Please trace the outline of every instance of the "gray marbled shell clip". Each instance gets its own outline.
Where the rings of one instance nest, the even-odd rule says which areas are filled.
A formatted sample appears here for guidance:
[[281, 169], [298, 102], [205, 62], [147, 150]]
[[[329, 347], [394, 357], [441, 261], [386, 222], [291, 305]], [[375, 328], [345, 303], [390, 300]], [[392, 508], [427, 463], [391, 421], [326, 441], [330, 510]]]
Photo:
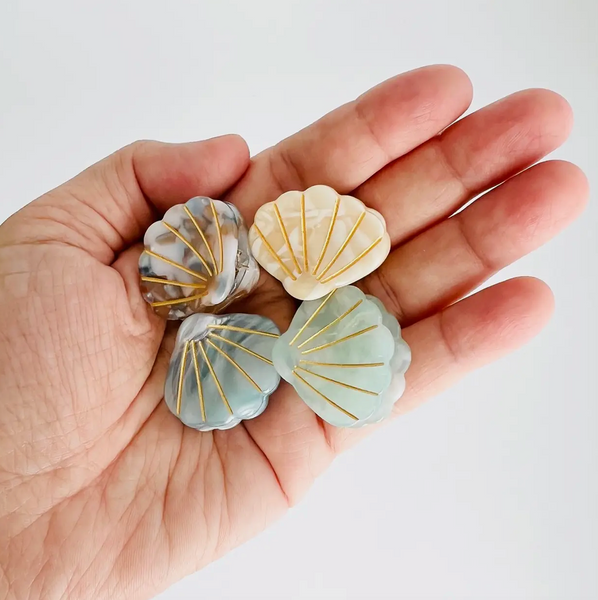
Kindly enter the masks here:
[[247, 230], [239, 211], [230, 203], [205, 197], [194, 197], [184, 204], [174, 206], [166, 212], [162, 220], [151, 225], [146, 232], [144, 239], [145, 248], [139, 260], [143, 296], [159, 314], [171, 320], [183, 319], [197, 312], [212, 313], [220, 312], [233, 301], [248, 294], [256, 284], [259, 277], [259, 269], [249, 250]]

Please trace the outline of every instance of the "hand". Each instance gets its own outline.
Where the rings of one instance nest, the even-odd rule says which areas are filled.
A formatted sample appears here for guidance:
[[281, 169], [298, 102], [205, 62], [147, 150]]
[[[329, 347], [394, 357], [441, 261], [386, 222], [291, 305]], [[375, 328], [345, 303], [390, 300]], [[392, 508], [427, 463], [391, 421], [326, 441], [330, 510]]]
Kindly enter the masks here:
[[[470, 371], [513, 350], [537, 334], [550, 316], [553, 297], [543, 282], [527, 278], [511, 280], [459, 301], [498, 270], [549, 240], [581, 212], [587, 195], [587, 181], [575, 165], [553, 161], [526, 169], [565, 141], [572, 123], [568, 104], [553, 92], [534, 90], [518, 93], [452, 124], [468, 107], [472, 92], [468, 78], [455, 67], [430, 67], [395, 77], [250, 161], [245, 143], [234, 135], [181, 146], [142, 141], [123, 149], [21, 210], [0, 227], [0, 598], [145, 599], [256, 534], [297, 502], [337, 454], [374, 429], [339, 430], [323, 424], [284, 382], [261, 417], [225, 432], [199, 433], [183, 426], [162, 403], [163, 386], [175, 329], [156, 317], [140, 295], [137, 270], [140, 238], [147, 226], [172, 205], [199, 194], [234, 201], [250, 224], [256, 208], [285, 191], [322, 183], [359, 198], [385, 215], [394, 249], [384, 265], [359, 285], [380, 298], [401, 322], [414, 355], [405, 395], [397, 405], [397, 413], [411, 409]], [[264, 313], [285, 330], [296, 307], [278, 283], [264, 273], [256, 292], [230, 311]], [[453, 218], [448, 218], [472, 198], [501, 183]]]

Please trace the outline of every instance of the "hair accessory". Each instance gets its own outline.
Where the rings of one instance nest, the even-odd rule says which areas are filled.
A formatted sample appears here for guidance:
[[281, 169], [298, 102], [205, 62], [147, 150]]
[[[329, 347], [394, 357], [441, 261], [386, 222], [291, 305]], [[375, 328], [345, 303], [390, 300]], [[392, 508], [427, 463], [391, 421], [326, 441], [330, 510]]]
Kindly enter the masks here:
[[209, 431], [215, 429], [229, 429], [244, 420], [256, 417], [265, 410], [270, 394], [278, 387], [280, 378], [273, 366], [272, 357], [273, 347], [279, 336], [279, 331], [272, 321], [264, 317], [246, 314], [233, 314], [218, 316], [211, 314], [195, 314], [184, 320], [179, 329], [165, 384], [165, 401], [171, 411], [186, 425], [201, 431]]
[[323, 185], [315, 185], [304, 192], [294, 191], [286, 192], [277, 199], [262, 206], [256, 213], [254, 223], [249, 232], [249, 240], [252, 252], [259, 264], [281, 282], [290, 295], [301, 300], [313, 300], [324, 296], [335, 289], [352, 283], [366, 276], [382, 264], [390, 250], [390, 242], [384, 219], [377, 211], [368, 208], [359, 200], [350, 196], [340, 195], [330, 187]]
[[219, 312], [235, 300], [249, 293], [258, 281], [259, 268], [249, 251], [246, 227], [238, 210], [230, 203], [203, 197], [194, 197], [184, 204], [174, 206], [167, 211], [162, 220], [151, 225], [146, 232], [144, 239], [145, 249], [140, 258], [139, 263], [143, 295], [157, 313], [171, 320], [182, 319], [196, 312]]
[[405, 373], [411, 361], [410, 349], [401, 336], [400, 327], [396, 319], [388, 313], [377, 298], [366, 295], [356, 287], [350, 286], [331, 291], [324, 299], [303, 302], [297, 311], [287, 332], [276, 341], [273, 349], [274, 365], [279, 374], [292, 385], [305, 403], [325, 421], [338, 427], [356, 427], [380, 421], [390, 415], [393, 406], [405, 389]]

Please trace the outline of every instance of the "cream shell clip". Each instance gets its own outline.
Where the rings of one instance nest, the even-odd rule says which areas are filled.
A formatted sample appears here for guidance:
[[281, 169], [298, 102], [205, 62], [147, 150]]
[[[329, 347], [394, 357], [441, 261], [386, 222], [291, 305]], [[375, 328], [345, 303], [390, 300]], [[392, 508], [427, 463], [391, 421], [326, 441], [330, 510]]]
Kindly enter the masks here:
[[294, 191], [286, 192], [276, 200], [262, 206], [256, 213], [254, 223], [249, 232], [249, 242], [252, 253], [260, 265], [281, 282], [288, 293], [299, 300], [312, 300], [320, 298], [337, 288], [348, 285], [368, 275], [383, 263], [390, 251], [390, 240], [384, 219], [377, 211], [368, 208], [359, 200], [350, 196], [340, 195], [333, 189], [324, 185], [315, 185], [304, 192]]

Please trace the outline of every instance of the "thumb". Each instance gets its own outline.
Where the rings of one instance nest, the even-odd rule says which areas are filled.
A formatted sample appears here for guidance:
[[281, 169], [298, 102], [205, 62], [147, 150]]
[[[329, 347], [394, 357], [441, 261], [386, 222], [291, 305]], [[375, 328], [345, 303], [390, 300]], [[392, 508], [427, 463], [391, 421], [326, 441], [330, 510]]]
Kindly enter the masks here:
[[196, 195], [219, 197], [241, 177], [249, 165], [249, 151], [243, 139], [233, 134], [203, 141], [181, 144], [169, 144], [152, 141], [138, 141], [118, 151], [92, 166], [74, 178], [28, 205], [9, 219], [11, 227], [0, 228], [0, 244], [58, 242], [81, 248], [105, 264], [111, 264], [117, 255], [142, 236], [146, 228], [162, 213], [174, 204], [180, 203]]

